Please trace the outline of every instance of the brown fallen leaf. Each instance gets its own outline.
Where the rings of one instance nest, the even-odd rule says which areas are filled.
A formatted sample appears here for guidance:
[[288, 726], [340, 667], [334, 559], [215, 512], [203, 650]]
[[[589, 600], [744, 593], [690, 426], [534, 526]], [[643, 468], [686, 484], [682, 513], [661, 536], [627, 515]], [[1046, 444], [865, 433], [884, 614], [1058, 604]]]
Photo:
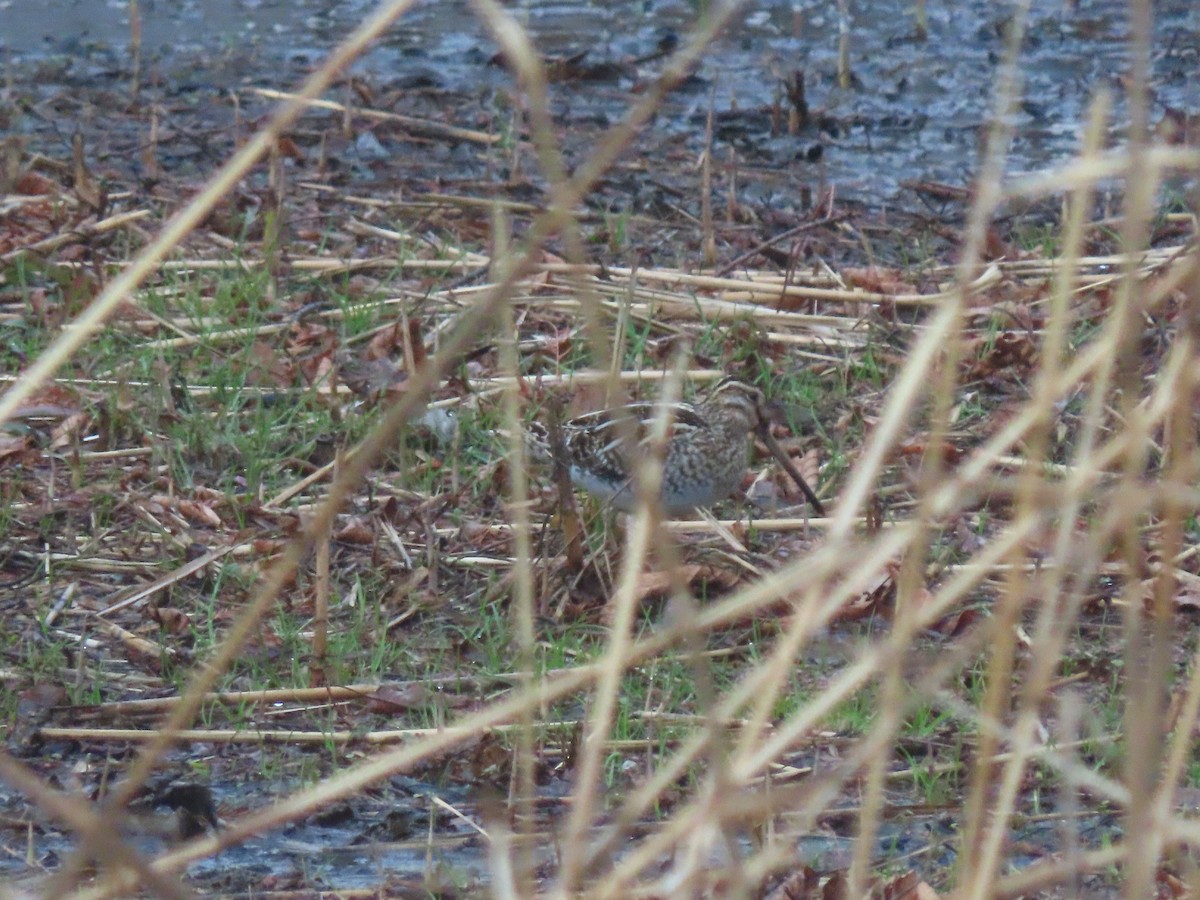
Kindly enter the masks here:
[[60, 186], [50, 179], [34, 171], [27, 170], [18, 176], [13, 186], [13, 193], [29, 196], [45, 196], [57, 194], [60, 190]]
[[968, 377], [974, 379], [988, 377], [1008, 368], [1024, 373], [1029, 370], [1037, 360], [1037, 348], [1027, 332], [1005, 331], [993, 336], [976, 338], [967, 348], [964, 355]]
[[1195, 894], [1188, 884], [1179, 877], [1164, 868], [1160, 868], [1156, 874], [1156, 881], [1158, 885], [1157, 893], [1159, 897], [1181, 898], [1186, 897], [1194, 897]]
[[810, 866], [805, 866], [791, 874], [781, 883], [765, 896], [764, 900], [816, 900], [821, 876]]
[[887, 268], [872, 267], [868, 268], [844, 268], [840, 273], [847, 286], [861, 289], [874, 293], [892, 294], [917, 293], [916, 288], [902, 276], [900, 270]]
[[406, 356], [411, 354], [411, 363], [409, 370], [415, 373], [425, 365], [427, 356], [420, 320], [411, 316], [408, 320], [408, 328], [404, 348]]
[[852, 601], [844, 605], [835, 617], [835, 621], [854, 621], [876, 615], [890, 615], [894, 606], [896, 597], [896, 578], [899, 573], [899, 562], [894, 560], [889, 562], [882, 573], [878, 576]]
[[334, 539], [340, 542], [363, 545], [367, 545], [373, 543], [376, 537], [375, 532], [368, 521], [360, 517], [350, 517], [334, 534]]
[[[367, 363], [379, 361], [387, 361], [391, 366], [391, 358], [403, 349], [403, 340], [401, 323], [397, 321], [389, 326], [379, 330], [369, 341], [362, 356], [362, 362]], [[394, 365], [391, 370], [395, 372]]]
[[691, 564], [682, 566], [674, 573], [669, 570], [655, 570], [643, 572], [639, 577], [634, 590], [634, 597], [639, 602], [668, 593], [676, 578], [689, 589], [701, 583], [726, 589], [735, 586], [738, 579], [734, 573], [710, 565]]
[[[928, 434], [901, 444], [897, 448], [900, 455], [909, 458], [920, 458], [932, 448], [928, 442]], [[962, 450], [947, 440], [942, 442], [940, 449], [943, 463], [948, 464], [953, 464], [959, 461], [963, 454]]]
[[423, 685], [415, 682], [400, 686], [383, 685], [367, 696], [367, 709], [372, 712], [383, 713], [395, 713], [423, 707], [428, 705], [430, 698], [430, 691]]
[[[1174, 605], [1178, 610], [1186, 612], [1195, 612], [1200, 610], [1200, 588], [1190, 580], [1178, 584], [1174, 597]], [[1143, 599], [1149, 609], [1153, 606], [1154, 588], [1153, 579], [1143, 582]]]
[[249, 365], [246, 374], [247, 384], [256, 386], [290, 388], [295, 380], [295, 369], [291, 360], [281, 356], [274, 346], [264, 340], [256, 340], [251, 345], [248, 359]]
[[59, 449], [73, 445], [78, 441], [80, 433], [85, 429], [90, 422], [90, 418], [86, 412], [78, 411], [63, 420], [53, 429], [51, 436], [51, 449]]
[[978, 609], [971, 608], [960, 611], [942, 618], [930, 626], [929, 631], [937, 633], [947, 638], [957, 638], [965, 633], [984, 617]]
[[30, 435], [6, 435], [0, 434], [0, 465], [9, 464], [19, 464], [26, 453], [33, 449], [33, 442]]
[[155, 621], [168, 633], [174, 635], [188, 634], [191, 630], [191, 620], [188, 614], [176, 608], [165, 606], [161, 607], [152, 607], [150, 611], [151, 618]]
[[280, 136], [276, 142], [276, 150], [282, 157], [300, 160], [304, 160], [306, 157], [302, 149], [288, 136]]
[[38, 730], [49, 718], [53, 708], [66, 703], [68, 699], [65, 687], [45, 682], [40, 682], [18, 693], [15, 717], [7, 738], [8, 751], [32, 749], [38, 739]]
[[937, 900], [939, 895], [912, 870], [893, 879], [882, 886], [878, 893], [882, 900]]
[[223, 524], [220, 517], [210, 506], [197, 501], [181, 498], [176, 501], [178, 512], [186, 519], [196, 524], [217, 528]]
[[850, 897], [849, 890], [848, 880], [844, 871], [839, 871], [834, 873], [826, 882], [821, 891], [821, 900], [846, 900]]

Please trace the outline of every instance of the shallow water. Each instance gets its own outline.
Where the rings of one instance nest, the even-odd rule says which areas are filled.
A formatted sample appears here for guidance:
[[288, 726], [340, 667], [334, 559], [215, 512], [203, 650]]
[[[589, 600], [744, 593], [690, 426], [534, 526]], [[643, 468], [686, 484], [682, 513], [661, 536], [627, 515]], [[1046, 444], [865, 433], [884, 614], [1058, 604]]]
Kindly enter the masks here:
[[[814, 145], [821, 145], [821, 180], [837, 186], [838, 196], [888, 202], [904, 192], [903, 183], [925, 180], [967, 185], [976, 166], [981, 125], [988, 121], [1009, 6], [984, 0], [928, 4], [929, 40], [917, 41], [911, 0], [851, 3], [851, 65], [857, 84], [846, 91], [836, 87], [838, 22], [835, 3], [791, 2], [748, 3], [740, 22], [709, 53], [691, 86], [676, 92], [654, 125], [699, 145], [710, 95], [726, 118], [717, 135], [738, 150], [746, 165], [805, 171]], [[1116, 0], [1071, 3], [1033, 2], [1022, 55], [1023, 99], [1013, 117], [1016, 132], [1009, 174], [1031, 170], [1071, 154], [1092, 96], [1103, 87], [1115, 93], [1114, 140], [1119, 140], [1125, 111], [1119, 82], [1127, 67], [1126, 3]], [[193, 53], [234, 53], [250, 48], [263, 70], [258, 82], [285, 88], [375, 6], [362, 0], [141, 0], [144, 68], [170, 73], [173, 61]], [[685, 32], [695, 19], [694, 4], [677, 0], [637, 0], [633, 2], [524, 2], [510, 5], [548, 57], [587, 52], [587, 64], [620, 63], [611, 83], [567, 82], [554, 87], [559, 120], [614, 120], [629, 103], [629, 88], [654, 76], [655, 64], [626, 65]], [[419, 3], [357, 66], [383, 84], [431, 85], [453, 92], [479, 92], [506, 84], [507, 74], [489, 63], [496, 49], [461, 0]], [[130, 32], [125, 0], [0, 0], [0, 46], [11, 60], [84, 56], [111, 67], [125, 66]], [[1187, 0], [1156, 2], [1153, 121], [1168, 107], [1198, 113], [1200, 103], [1200, 4]], [[774, 103], [781, 78], [805, 71], [809, 105], [825, 119], [807, 134], [772, 136], [764, 118], [749, 115]], [[193, 79], [249, 81], [247, 68], [214, 67], [189, 72]]]
[[[766, 208], [790, 202], [796, 182], [814, 170], [842, 196], [880, 203], [916, 199], [905, 183], [925, 179], [965, 186], [975, 170], [980, 126], [988, 120], [1007, 7], [983, 0], [929, 4], [930, 40], [916, 41], [910, 0], [853, 3], [851, 61], [858, 85], [845, 91], [836, 87], [837, 6], [823, 2], [750, 4], [741, 23], [711, 49], [693, 82], [674, 93], [652, 126], [694, 157], [702, 146], [710, 96], [719, 112], [718, 143], [733, 147], [758, 177], [744, 177], [740, 188]], [[356, 0], [140, 0], [145, 79], [173, 85], [175, 98], [256, 84], [284, 88], [294, 84], [373, 4]], [[1089, 99], [1102, 87], [1116, 94], [1113, 140], [1119, 140], [1124, 112], [1119, 83], [1127, 63], [1123, 1], [1081, 3], [1075, 13], [1063, 2], [1035, 2], [1022, 59], [1025, 98], [1013, 116], [1016, 133], [1009, 174], [1036, 168], [1071, 154]], [[299, 877], [341, 888], [375, 884], [383, 874], [422, 877], [430, 865], [469, 881], [483, 876], [486, 857], [471, 833], [450, 822], [440, 829], [437, 848], [381, 837], [374, 824], [399, 806], [427, 819], [430, 803], [410, 794], [357, 804], [351, 825], [304, 822], [198, 863], [189, 871], [196, 879]], [[44, 90], [125, 81], [130, 33], [126, 0], [0, 0], [0, 45], [16, 80], [38, 77]], [[461, 1], [419, 5], [356, 66], [377, 84], [434, 88], [449, 94], [481, 97], [508, 84], [506, 72], [489, 63], [496, 50]], [[550, 57], [587, 51], [589, 63], [621, 62], [650, 56], [660, 43], [686, 31], [695, 15], [689, 2], [519, 3], [512, 7]], [[1156, 3], [1153, 120], [1169, 107], [1200, 111], [1200, 5], [1191, 0]], [[573, 123], [614, 121], [629, 104], [634, 85], [654, 77], [655, 63], [616, 67], [610, 81], [565, 81], [552, 88], [556, 119], [569, 145]], [[803, 69], [810, 103], [825, 122], [801, 135], [773, 135], [764, 110], [776, 99], [778, 79]], [[951, 831], [938, 817], [884, 829], [879, 847], [918, 845]], [[840, 865], [850, 846], [845, 836], [818, 834], [797, 838], [805, 857]], [[372, 153], [394, 162], [403, 145], [394, 136], [362, 131], [356, 163], [368, 176]], [[196, 172], [211, 171], [223, 158], [221, 150], [164, 141], [162, 153], [181, 166], [192, 152]], [[70, 134], [73, 121], [57, 122], [42, 108], [16, 125], [37, 139]], [[218, 784], [217, 795], [240, 813], [272, 800]], [[51, 830], [37, 841], [48, 868], [71, 847], [70, 838]], [[20, 870], [25, 834], [10, 829], [0, 867], [6, 873]], [[118, 158], [143, 138], [135, 133], [127, 141], [91, 144]], [[17, 820], [26, 807], [0, 793], [0, 809]], [[458, 161], [426, 146], [420, 150], [443, 169]], [[614, 179], [617, 193], [629, 194], [631, 179]], [[819, 165], [806, 157], [814, 145], [823, 148]], [[435, 110], [440, 98], [419, 100]]]

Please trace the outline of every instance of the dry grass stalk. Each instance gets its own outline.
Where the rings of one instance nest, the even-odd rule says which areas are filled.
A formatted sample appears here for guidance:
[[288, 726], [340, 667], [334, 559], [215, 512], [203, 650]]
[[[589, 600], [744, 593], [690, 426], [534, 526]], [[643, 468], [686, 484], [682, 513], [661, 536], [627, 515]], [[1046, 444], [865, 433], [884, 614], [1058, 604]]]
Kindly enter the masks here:
[[454, 140], [462, 140], [486, 144], [497, 143], [501, 138], [497, 135], [450, 126], [435, 121], [425, 120], [384, 111], [352, 107], [332, 101], [264, 88], [251, 88], [251, 92], [268, 99], [302, 103], [306, 107], [340, 112], [352, 117], [359, 117], [401, 124], [414, 133], [431, 135]]
[[113, 215], [93, 223], [81, 223], [68, 231], [19, 248], [0, 255], [0, 262], [10, 263], [27, 254], [46, 254], [72, 243], [82, 243], [151, 216], [151, 211], [144, 209], [129, 211]]
[[[21, 785], [24, 793], [45, 813], [53, 819], [64, 823], [82, 835], [91, 836], [97, 853], [114, 865], [124, 867], [136, 874], [141, 884], [163, 898], [190, 898], [193, 894], [177, 878], [157, 870], [130, 846], [111, 825], [109, 819], [93, 810], [90, 806], [79, 802], [77, 797], [52, 789], [33, 771], [6, 753], [0, 753], [0, 774], [10, 785]], [[52, 896], [47, 890], [43, 895]]]
[[[1167, 167], [1200, 169], [1195, 151], [1134, 145], [1129, 154], [1101, 154], [1105, 106], [1096, 106], [1080, 160], [1048, 176], [1034, 176], [1000, 192], [1003, 134], [987, 156], [963, 258], [951, 290], [895, 296], [759, 276], [742, 279], [645, 270], [607, 271], [615, 286], [588, 280], [572, 210], [661, 100], [670, 75], [569, 179], [548, 118], [545, 74], [526, 37], [497, 4], [475, 3], [519, 76], [535, 144], [551, 186], [551, 203], [519, 248], [497, 238], [492, 255], [414, 262], [432, 267], [490, 267], [491, 285], [450, 294], [466, 309], [376, 431], [341, 462], [326, 497], [184, 697], [136, 708], [170, 710], [161, 731], [44, 729], [46, 736], [147, 741], [116, 802], [127, 800], [171, 740], [409, 741], [148, 864], [111, 835], [90, 811], [64, 803], [2, 753], [0, 775], [24, 781], [33, 800], [86, 835], [90, 852], [111, 855], [163, 896], [179, 895], [171, 876], [188, 862], [292, 820], [495, 729], [516, 729], [513, 800], [523, 812], [513, 833], [492, 828], [498, 891], [517, 897], [533, 893], [530, 866], [519, 850], [532, 799], [536, 738], [547, 705], [585, 690], [593, 692], [555, 895], [632, 896], [639, 890], [700, 891], [710, 850], [734, 845], [737, 829], [775, 823], [783, 808], [806, 828], [864, 771], [866, 791], [854, 809], [860, 836], [849, 878], [852, 892], [864, 893], [877, 861], [873, 839], [888, 807], [884, 786], [901, 775], [886, 768], [905, 717], [919, 699], [935, 699], [978, 730], [964, 829], [963, 896], [1008, 896], [1068, 883], [1102, 867], [1127, 863], [1131, 896], [1150, 891], [1157, 862], [1173, 846], [1200, 847], [1200, 827], [1171, 815], [1200, 712], [1200, 655], [1185, 689], [1174, 734], [1168, 733], [1160, 696], [1173, 594], [1189, 574], [1178, 569], [1197, 470], [1191, 408], [1197, 385], [1192, 337], [1182, 330], [1146, 385], [1133, 378], [1131, 335], [1138, 319], [1181, 290], [1190, 322], [1200, 295], [1196, 248], [1144, 252], [1151, 188]], [[766, 305], [785, 296], [855, 307], [883, 304], [933, 307], [828, 520], [758, 520], [757, 529], [824, 528], [824, 542], [809, 554], [636, 640], [637, 579], [655, 543], [678, 531], [709, 529], [712, 523], [659, 523], [649, 506], [638, 511], [628, 534], [613, 603], [612, 635], [599, 662], [536, 678], [534, 568], [518, 400], [519, 363], [510, 304], [517, 298], [582, 313], [608, 372], [545, 377], [542, 382], [603, 380], [611, 387], [649, 374], [620, 371], [621, 345], [605, 347], [604, 316], [745, 316], [782, 328], [813, 329], [831, 346], [855, 346], [855, 317], [779, 312]], [[210, 690], [275, 601], [287, 577], [316, 540], [326, 541], [333, 517], [407, 418], [472, 341], [499, 322], [507, 376], [473, 383], [478, 390], [501, 390], [515, 469], [510, 507], [515, 556], [459, 558], [456, 564], [513, 566], [519, 689], [441, 729], [370, 733], [225, 732], [186, 729], [202, 702], [246, 698]], [[920, 473], [912, 516], [862, 534], [885, 467], [929, 400], [934, 447], [949, 433], [968, 299], [1011, 278], [1055, 278], [1031, 397], [951, 469], [933, 452]], [[1130, 709], [1121, 739], [1132, 761], [1123, 782], [1087, 768], [1066, 741], [1053, 748], [1037, 742], [1043, 699], [1057, 684], [1057, 666], [1090, 578], [1101, 571], [1124, 576]], [[705, 696], [707, 718], [610, 810], [601, 804], [601, 775], [623, 677], [633, 668], [680, 648]], [[1002, 876], [1004, 839], [1018, 802], [1018, 787], [1035, 760], [1063, 774], [1065, 790], [1099, 796], [1128, 810], [1127, 842]], [[93, 305], [0, 400], [0, 420], [8, 417], [87, 337], [308, 101], [294, 99], [271, 124]], [[866, 646], [809, 701], [782, 719], [775, 714], [804, 649], [899, 559], [900, 607], [890, 635]], [[1065, 186], [1071, 194], [1062, 255], [1057, 260], [980, 265], [985, 226], [1004, 198], [1055, 195]], [[935, 585], [926, 586], [926, 564], [934, 532], [999, 484], [1002, 469], [1015, 469], [1012, 514]], [[793, 610], [757, 663], [725, 692], [711, 691], [702, 642], [710, 633], [785, 601]], [[883, 713], [828, 771], [814, 773], [786, 763], [794, 749], [818, 741], [831, 713], [873, 683], [880, 683]], [[1089, 201], [1097, 179], [1123, 173], [1132, 182], [1121, 257], [1081, 257]], [[917, 676], [909, 668], [917, 637], [993, 576], [1000, 576], [999, 598], [990, 621], [954, 640]], [[1104, 331], [1068, 357], [1073, 297], [1115, 277], [1119, 296]], [[773, 839], [731, 859], [733, 883], [747, 890], [797, 860], [786, 840]], [[1049, 464], [1049, 439], [1059, 404], [1085, 390], [1082, 430], [1069, 463]], [[633, 844], [632, 829], [690, 771], [700, 782], [659, 831]], [[947, 686], [986, 644], [991, 666], [982, 703], [966, 704]], [[1172, 564], [1150, 567], [1153, 619], [1145, 620], [1137, 553], [1144, 541]], [[337, 54], [344, 62], [408, 4], [395, 2]], [[564, 232], [573, 262], [560, 267], [539, 262], [541, 242]], [[1161, 430], [1164, 490], [1146, 490], [1141, 481]], [[679, 76], [721, 24], [715, 15], [668, 72]], [[578, 278], [552, 299], [526, 279], [539, 272]], [[139, 602], [194, 570], [185, 566], [105, 611]], [[266, 503], [276, 507], [332, 474], [332, 466], [301, 480]], [[286, 695], [298, 702], [359, 698], [360, 687]], [[1031, 558], [1031, 543], [1049, 533], [1053, 546], [1048, 565]], [[130, 881], [113, 878], [84, 895], [112, 896], [129, 890]], [[1037, 598], [1031, 641], [1022, 646], [1017, 629]], [[314, 98], [333, 70], [326, 66], [297, 97]], [[668, 395], [679, 391], [680, 368], [660, 376]], [[308, 271], [332, 271], [344, 261], [310, 260]], [[780, 767], [807, 777], [792, 784], [772, 776]], [[1084, 269], [1122, 264], [1120, 278]], [[998, 95], [1003, 107], [1018, 95], [1010, 83]], [[1114, 563], [1105, 560], [1114, 544], [1125, 551]], [[251, 692], [264, 703], [283, 696]], [[686, 289], [716, 293], [697, 300]]]

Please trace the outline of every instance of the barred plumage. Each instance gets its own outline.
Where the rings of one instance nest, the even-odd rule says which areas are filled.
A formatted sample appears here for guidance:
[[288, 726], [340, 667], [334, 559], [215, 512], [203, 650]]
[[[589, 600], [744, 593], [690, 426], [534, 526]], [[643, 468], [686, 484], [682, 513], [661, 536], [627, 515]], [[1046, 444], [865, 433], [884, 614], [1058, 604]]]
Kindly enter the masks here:
[[[710, 505], [733, 494], [745, 473], [748, 459], [748, 439], [755, 430], [763, 431], [763, 394], [755, 386], [726, 375], [695, 403], [678, 402], [673, 407], [664, 463], [660, 498], [664, 512], [673, 515]], [[572, 482], [621, 511], [631, 511], [636, 504], [632, 477], [634, 454], [648, 450], [652, 424], [660, 409], [660, 404], [642, 402], [580, 415], [561, 424], [564, 456]], [[553, 457], [548, 427], [536, 422], [528, 430], [532, 452], [545, 460]], [[806, 484], [802, 486], [820, 511]]]

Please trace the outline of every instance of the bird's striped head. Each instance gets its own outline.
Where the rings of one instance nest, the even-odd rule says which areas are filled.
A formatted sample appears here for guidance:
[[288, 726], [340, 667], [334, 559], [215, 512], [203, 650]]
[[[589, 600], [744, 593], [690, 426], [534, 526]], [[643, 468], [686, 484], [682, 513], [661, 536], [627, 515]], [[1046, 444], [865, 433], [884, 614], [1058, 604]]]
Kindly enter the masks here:
[[753, 385], [735, 376], [725, 376], [715, 383], [708, 391], [703, 402], [704, 409], [719, 413], [725, 417], [731, 417], [743, 422], [748, 429], [754, 426], [762, 419], [765, 400], [763, 392]]

